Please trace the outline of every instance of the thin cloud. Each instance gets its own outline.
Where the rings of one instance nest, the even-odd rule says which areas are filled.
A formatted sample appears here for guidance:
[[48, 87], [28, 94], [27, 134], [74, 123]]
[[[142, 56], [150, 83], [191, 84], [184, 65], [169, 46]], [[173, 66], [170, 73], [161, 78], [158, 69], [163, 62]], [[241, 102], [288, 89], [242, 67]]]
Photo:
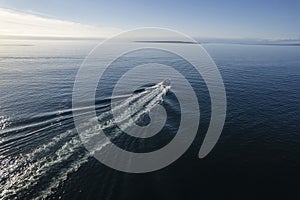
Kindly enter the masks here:
[[86, 25], [69, 21], [48, 18], [29, 13], [22, 12], [13, 10], [0, 8], [0, 36], [21, 36], [44, 37], [81, 37], [85, 38], [94, 37], [101, 38], [105, 37], [109, 37], [120, 32], [121, 30], [116, 28], [106, 27], [101, 27]]

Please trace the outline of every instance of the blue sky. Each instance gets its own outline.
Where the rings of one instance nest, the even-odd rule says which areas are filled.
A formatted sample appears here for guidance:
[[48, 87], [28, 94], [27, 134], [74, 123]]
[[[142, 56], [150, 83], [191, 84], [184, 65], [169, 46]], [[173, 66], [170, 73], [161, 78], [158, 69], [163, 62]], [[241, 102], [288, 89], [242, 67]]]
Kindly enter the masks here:
[[127, 1], [117, 0], [107, 1], [59, 0], [0, 0], [0, 7], [17, 11], [21, 11], [40, 16], [44, 18], [56, 19], [94, 26], [103, 27], [110, 27], [125, 30], [139, 27], [152, 26], [169, 28], [177, 30], [195, 37], [228, 38], [257, 38], [280, 39], [300, 39], [300, 1], [274, 0], [225, 1], [167, 1], [159, 0], [139, 1], [135, 0]]

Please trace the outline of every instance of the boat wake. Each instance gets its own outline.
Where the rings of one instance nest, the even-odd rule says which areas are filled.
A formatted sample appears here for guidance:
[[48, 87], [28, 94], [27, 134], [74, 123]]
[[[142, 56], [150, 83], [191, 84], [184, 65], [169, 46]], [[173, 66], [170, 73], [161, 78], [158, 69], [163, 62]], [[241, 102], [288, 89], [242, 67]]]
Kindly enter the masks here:
[[[100, 107], [98, 119], [98, 125], [91, 127], [90, 122], [96, 119], [90, 119], [86, 122], [82, 124], [84, 132], [79, 139], [79, 137], [74, 127], [71, 110], [57, 111], [52, 113], [48, 113], [38, 119], [30, 120], [27, 123], [17, 124], [5, 128], [4, 119], [0, 119], [3, 121], [0, 132], [0, 183], [1, 187], [0, 194], [0, 199], [4, 199], [25, 198], [29, 195], [36, 194], [36, 199], [44, 199], [50, 196], [54, 192], [56, 188], [66, 180], [70, 174], [76, 172], [94, 153], [111, 144], [111, 140], [117, 137], [122, 133], [116, 124], [123, 130], [130, 127], [133, 123], [137, 123], [146, 114], [150, 112], [154, 107], [162, 102], [164, 97], [171, 87], [168, 79], [153, 86], [145, 88], [120, 101], [112, 110], [101, 111], [106, 107]], [[83, 146], [83, 143], [89, 143], [93, 135], [99, 134], [99, 131], [105, 129], [110, 131], [109, 137], [104, 138], [102, 141], [98, 141], [93, 150], [88, 152]]]

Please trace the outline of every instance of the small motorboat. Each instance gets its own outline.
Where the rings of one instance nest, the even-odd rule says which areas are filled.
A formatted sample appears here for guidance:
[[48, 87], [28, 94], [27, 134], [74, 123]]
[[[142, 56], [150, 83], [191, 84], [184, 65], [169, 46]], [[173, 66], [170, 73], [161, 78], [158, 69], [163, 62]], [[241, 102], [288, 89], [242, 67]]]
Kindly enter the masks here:
[[170, 83], [170, 79], [166, 79], [162, 82], [162, 86], [164, 86], [165, 87], [170, 86], [171, 82]]

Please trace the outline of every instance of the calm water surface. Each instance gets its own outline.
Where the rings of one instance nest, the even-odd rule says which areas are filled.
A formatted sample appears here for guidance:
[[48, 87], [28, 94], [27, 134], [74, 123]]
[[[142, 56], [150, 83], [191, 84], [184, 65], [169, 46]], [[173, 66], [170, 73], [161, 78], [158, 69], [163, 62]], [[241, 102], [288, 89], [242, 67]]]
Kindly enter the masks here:
[[[169, 166], [159, 171], [143, 174], [129, 174], [116, 171], [105, 166], [92, 157], [82, 145], [74, 126], [72, 112], [72, 90], [77, 71], [86, 55], [95, 46], [95, 41], [34, 41], [30, 40], [18, 41], [2, 41], [0, 48], [0, 163], [0, 198], [7, 199], [129, 199], [197, 199], [210, 197], [248, 199], [267, 197], [290, 197], [296, 194], [300, 181], [300, 86], [300, 47], [247, 45], [209, 44], [204, 45], [216, 63], [222, 75], [226, 89], [228, 105], [227, 118], [220, 140], [210, 154], [203, 159], [198, 159], [198, 152], [207, 129], [210, 117], [210, 100], [205, 83], [190, 67], [187, 62], [167, 53], [148, 51], [128, 55], [116, 61], [111, 69], [107, 71], [107, 75], [103, 85], [99, 86], [96, 95], [97, 114], [101, 115], [109, 110], [111, 88], [122, 72], [115, 69], [121, 65], [126, 69], [145, 62], [156, 62], [169, 65], [181, 71], [188, 79], [196, 91], [201, 111], [200, 127], [194, 143], [182, 157]], [[114, 141], [125, 148], [135, 151], [151, 150], [160, 148], [173, 138], [180, 119], [180, 108], [171, 88], [163, 102], [169, 115], [166, 127], [153, 141], [127, 141], [122, 134], [115, 134]], [[151, 87], [157, 83], [152, 82], [142, 88]], [[183, 48], [189, 44], [176, 44]], [[135, 78], [143, 79], [143, 73]]]

